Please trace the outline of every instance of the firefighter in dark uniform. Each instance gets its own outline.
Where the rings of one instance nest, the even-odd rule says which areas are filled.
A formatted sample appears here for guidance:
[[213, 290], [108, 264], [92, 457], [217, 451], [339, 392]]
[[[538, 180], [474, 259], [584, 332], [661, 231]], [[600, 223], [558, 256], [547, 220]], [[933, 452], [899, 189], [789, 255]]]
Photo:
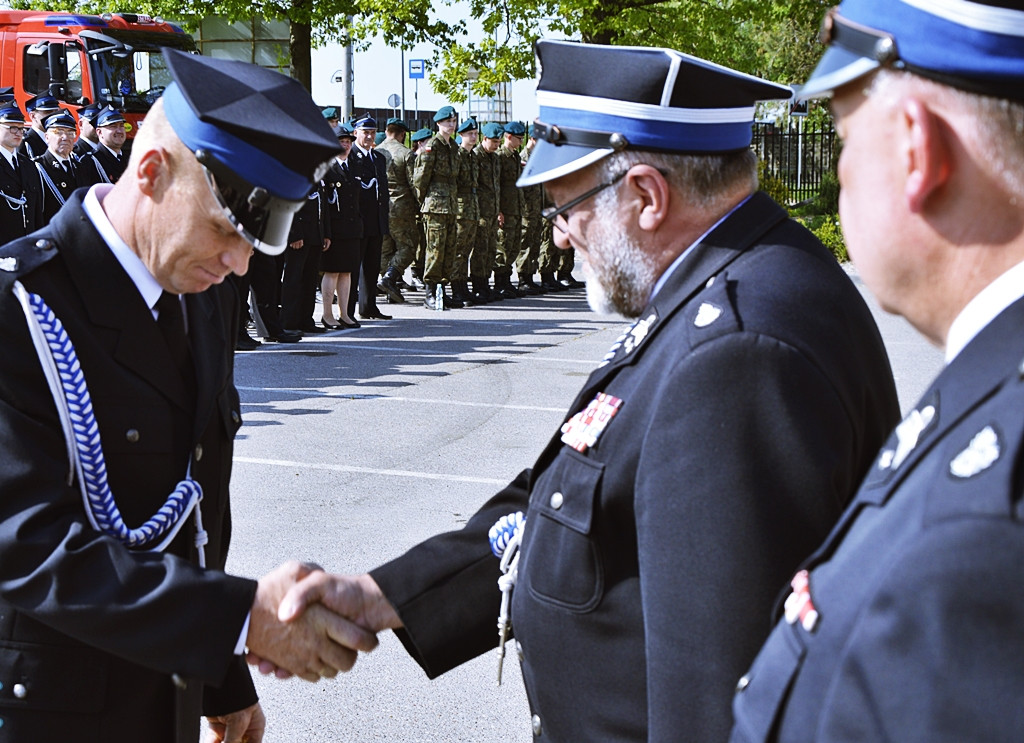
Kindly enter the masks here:
[[[197, 743], [202, 715], [209, 716], [211, 739], [261, 741], [266, 724], [243, 655], [246, 647], [263, 646], [311, 681], [349, 667], [355, 655], [330, 641], [313, 624], [295, 635], [276, 619], [277, 599], [302, 571], [288, 565], [256, 581], [223, 573], [232, 526], [228, 496], [234, 436], [242, 422], [230, 350], [239, 303], [225, 275], [244, 271], [252, 251], [284, 251], [289, 225], [336, 144], [312, 101], [298, 83], [261, 67], [165, 50], [172, 81], [149, 113], [133, 152], [132, 168], [117, 182], [77, 191], [47, 227], [0, 247], [0, 445], [5, 457], [0, 480], [0, 741], [99, 743], [128, 736], [151, 743]], [[342, 627], [325, 612], [323, 621]]]
[[44, 224], [49, 222], [70, 197], [76, 189], [91, 183], [81, 165], [70, 156], [76, 139], [76, 126], [74, 118], [66, 111], [48, 117], [44, 124], [48, 150], [36, 159], [36, 165], [43, 184], [43, 214]]
[[[860, 293], [827, 249], [757, 187], [756, 158], [750, 150], [755, 101], [790, 97], [791, 90], [674, 51], [542, 41], [536, 45], [540, 62], [538, 143], [519, 184], [546, 184], [561, 245], [572, 242], [586, 257], [591, 304], [635, 318], [587, 381], [538, 460], [477, 512], [462, 530], [433, 538], [362, 577], [313, 575], [284, 600], [286, 617], [303, 591], [377, 628], [391, 627], [431, 678], [493, 648], [500, 591], [512, 582], [509, 656], [520, 658], [537, 741], [721, 741], [730, 733], [732, 689], [769, 630], [763, 618], [787, 577], [835, 522], [898, 416], [896, 393], [881, 337]], [[521, 558], [504, 576], [488, 542], [493, 527], [494, 550]], [[615, 69], [617, 76], [595, 76], [592, 71]]]
[[800, 96], [829, 96], [844, 145], [838, 168], [843, 191], [840, 212], [849, 252], [864, 282], [885, 309], [902, 316], [945, 353], [946, 366], [887, 440], [850, 507], [823, 545], [797, 570], [777, 611], [778, 623], [736, 690], [732, 741], [886, 741], [942, 743], [1017, 741], [1024, 737], [1024, 422], [1024, 178], [1024, 10], [1019, 2], [883, 3], [848, 0], [829, 13], [821, 36], [830, 46]]
[[41, 181], [38, 172], [28, 157], [17, 151], [26, 130], [25, 120], [20, 110], [12, 104], [6, 104], [0, 110], [0, 181], [0, 245], [34, 231], [43, 224]]
[[115, 183], [126, 169], [128, 157], [124, 150], [127, 123], [122, 113], [112, 108], [106, 108], [95, 117], [94, 123], [99, 143], [93, 152], [82, 157], [79, 166], [86, 184], [99, 183]]
[[31, 127], [26, 133], [21, 146], [22, 153], [33, 159], [40, 157], [47, 149], [44, 123], [48, 117], [61, 111], [61, 107], [55, 98], [48, 94], [41, 94], [26, 100], [25, 109], [31, 122]]

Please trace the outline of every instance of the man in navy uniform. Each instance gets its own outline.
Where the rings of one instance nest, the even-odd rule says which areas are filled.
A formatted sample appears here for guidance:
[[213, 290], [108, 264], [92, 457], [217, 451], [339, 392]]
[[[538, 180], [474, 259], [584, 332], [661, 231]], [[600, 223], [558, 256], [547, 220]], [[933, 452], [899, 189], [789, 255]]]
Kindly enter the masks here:
[[62, 111], [47, 118], [44, 123], [47, 150], [35, 160], [39, 176], [42, 182], [44, 224], [49, 222], [77, 188], [88, 185], [92, 182], [87, 176], [80, 163], [72, 157], [72, 151], [76, 138], [76, 126], [74, 118], [66, 111]]
[[627, 48], [544, 41], [539, 46], [537, 142], [519, 184], [545, 184], [561, 245], [572, 244], [584, 260], [588, 294], [594, 308], [635, 318], [589, 378], [539, 459], [474, 515], [462, 530], [430, 539], [399, 558], [357, 578], [312, 576], [281, 606], [286, 617], [306, 598], [318, 597], [372, 629], [395, 628], [406, 648], [432, 677], [494, 647], [500, 567], [488, 548], [488, 529], [512, 511], [525, 512], [510, 616], [538, 741], [725, 741], [730, 729], [732, 689], [769, 631], [763, 618], [783, 582], [838, 518], [898, 415], [896, 395], [882, 339], [860, 294], [831, 254], [757, 187], [756, 160], [750, 146], [755, 101], [790, 97], [790, 90], [671, 50]]
[[41, 94], [26, 100], [25, 109], [31, 122], [31, 126], [24, 139], [21, 146], [22, 152], [33, 159], [42, 155], [47, 148], [44, 123], [48, 117], [62, 111], [56, 99], [48, 94]]
[[1024, 736], [1024, 440], [1024, 8], [1016, 1], [920, 3], [909, 0], [848, 0], [828, 13], [821, 36], [829, 47], [800, 97], [833, 96], [832, 108], [844, 145], [838, 167], [841, 186], [840, 212], [851, 259], [883, 308], [906, 318], [923, 336], [945, 350], [946, 366], [883, 447], [852, 504], [827, 540], [793, 577], [775, 629], [737, 688], [733, 741], [1012, 741]]
[[127, 155], [123, 150], [127, 136], [127, 123], [122, 113], [112, 108], [106, 108], [97, 115], [94, 121], [99, 144], [88, 159], [83, 159], [80, 167], [88, 173], [86, 177], [88, 183], [115, 183], [127, 167]]
[[28, 157], [18, 151], [26, 130], [26, 124], [22, 113], [12, 102], [0, 108], [0, 185], [0, 244], [4, 244], [35, 230], [43, 224], [41, 181], [38, 172]]
[[[4, 457], [0, 483], [0, 741], [110, 741], [128, 737], [153, 743], [196, 743], [201, 713], [209, 716], [213, 740], [260, 742], [265, 724], [242, 653], [262, 647], [311, 680], [348, 668], [355, 656], [325, 633], [344, 641], [355, 628], [325, 612], [304, 627], [285, 627], [276, 620], [277, 601], [304, 570], [297, 564], [284, 566], [257, 581], [223, 573], [232, 519], [228, 500], [233, 438], [241, 420], [231, 364], [238, 300], [223, 280], [230, 272], [244, 272], [252, 249], [274, 253], [284, 250], [289, 224], [336, 145], [314, 104], [297, 83], [261, 67], [165, 51], [174, 81], [147, 116], [128, 169], [118, 182], [78, 191], [47, 227], [0, 248], [0, 448]], [[350, 637], [371, 647], [372, 635], [360, 630]]]
[[360, 185], [360, 211], [363, 227], [360, 250], [360, 269], [358, 275], [353, 275], [353, 290], [349, 305], [349, 316], [353, 318], [358, 296], [359, 317], [363, 319], [375, 319], [390, 320], [391, 316], [382, 313], [376, 303], [377, 284], [380, 273], [383, 236], [389, 234], [389, 206], [390, 198], [387, 176], [387, 161], [385, 155], [374, 151], [374, 141], [377, 130], [376, 120], [365, 114], [354, 123], [355, 145], [350, 155], [349, 169]]
[[96, 117], [107, 107], [93, 103], [79, 108], [78, 112], [79, 132], [79, 137], [73, 148], [74, 156], [80, 159], [92, 153], [100, 146], [98, 135], [95, 128]]

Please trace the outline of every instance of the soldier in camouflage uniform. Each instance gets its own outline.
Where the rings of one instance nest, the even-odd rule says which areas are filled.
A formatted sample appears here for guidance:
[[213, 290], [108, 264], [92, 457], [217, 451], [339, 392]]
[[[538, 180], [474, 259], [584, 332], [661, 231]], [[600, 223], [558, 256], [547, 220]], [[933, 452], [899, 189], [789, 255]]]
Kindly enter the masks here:
[[385, 140], [375, 149], [387, 159], [387, 174], [390, 199], [389, 223], [390, 235], [383, 238], [380, 287], [392, 302], [404, 302], [401, 290], [403, 273], [414, 261], [418, 235], [417, 218], [420, 208], [413, 189], [414, 154], [404, 143], [408, 128], [403, 120], [391, 117], [387, 122]]
[[454, 264], [451, 277], [453, 298], [468, 306], [483, 302], [470, 291], [468, 283], [469, 275], [469, 257], [475, 243], [478, 226], [479, 214], [476, 191], [479, 169], [477, 159], [473, 151], [477, 143], [479, 134], [477, 122], [471, 117], [457, 128], [460, 160], [460, 171], [457, 183], [457, 234]]
[[497, 154], [503, 138], [503, 127], [496, 123], [487, 123], [482, 128], [483, 138], [474, 151], [478, 165], [477, 200], [480, 218], [474, 247], [470, 255], [469, 263], [474, 295], [488, 301], [494, 301], [502, 298], [499, 292], [490, 290], [488, 280], [495, 263], [498, 239], [500, 194], [500, 162]]
[[495, 287], [505, 298], [515, 298], [523, 295], [512, 286], [511, 280], [512, 270], [521, 248], [521, 235], [522, 195], [516, 184], [522, 169], [519, 149], [526, 129], [520, 122], [511, 122], [504, 127], [504, 144], [498, 153], [498, 159], [501, 165], [501, 186], [499, 211], [501, 215], [497, 254], [495, 264]]
[[459, 308], [463, 306], [461, 302], [444, 294], [444, 284], [450, 282], [454, 269], [457, 228], [457, 184], [461, 163], [458, 148], [453, 139], [458, 117], [453, 106], [445, 106], [433, 117], [439, 129], [415, 160], [414, 185], [417, 197], [422, 201], [421, 213], [426, 226], [426, 252], [424, 279], [426, 285], [425, 306], [434, 310], [437, 287], [441, 285], [445, 308]]
[[[534, 282], [534, 276], [537, 272], [543, 219], [540, 214], [543, 204], [543, 186], [538, 184], [521, 188], [523, 197], [521, 203], [523, 208], [522, 215], [521, 249], [515, 266], [518, 278], [518, 288], [528, 294], [541, 294], [543, 289]], [[531, 124], [529, 128], [529, 137], [521, 156], [521, 163], [524, 168], [536, 143]]]

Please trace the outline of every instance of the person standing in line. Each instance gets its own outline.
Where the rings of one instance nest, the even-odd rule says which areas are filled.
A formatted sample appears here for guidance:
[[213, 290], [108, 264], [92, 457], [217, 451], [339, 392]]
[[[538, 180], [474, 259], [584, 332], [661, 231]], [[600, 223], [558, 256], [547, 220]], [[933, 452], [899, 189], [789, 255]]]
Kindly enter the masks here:
[[389, 232], [389, 195], [386, 157], [380, 153], [375, 153], [374, 148], [377, 125], [375, 119], [366, 115], [354, 122], [355, 145], [350, 154], [348, 165], [350, 172], [361, 188], [359, 206], [363, 226], [359, 255], [359, 267], [352, 276], [358, 284], [349, 300], [348, 315], [352, 316], [358, 303], [360, 319], [389, 320], [393, 318], [381, 312], [376, 303], [377, 284], [380, 273], [382, 239]]
[[460, 309], [464, 304], [446, 293], [445, 285], [450, 282], [454, 268], [457, 233], [457, 187], [461, 164], [458, 148], [453, 139], [459, 118], [453, 106], [444, 106], [433, 117], [439, 129], [418, 154], [415, 162], [414, 185], [417, 197], [420, 201], [426, 236], [424, 277], [425, 289], [424, 307], [435, 310], [438, 293], [443, 297], [443, 309]]
[[413, 189], [414, 153], [404, 142], [409, 129], [401, 119], [393, 118], [387, 121], [385, 140], [376, 150], [386, 154], [388, 166], [387, 172], [390, 201], [389, 206], [389, 235], [384, 237], [381, 263], [383, 275], [380, 284], [391, 302], [403, 303], [404, 272], [414, 263], [418, 238], [417, 220], [419, 213], [419, 205]]
[[456, 199], [457, 233], [451, 280], [453, 298], [467, 306], [484, 302], [483, 298], [472, 292], [469, 287], [469, 257], [475, 244], [479, 217], [477, 194], [477, 183], [479, 176], [479, 165], [474, 150], [478, 140], [479, 132], [477, 122], [470, 117], [457, 128], [460, 163]]
[[516, 184], [522, 170], [521, 157], [519, 151], [526, 128], [518, 122], [510, 122], [504, 126], [504, 142], [497, 155], [501, 169], [500, 212], [502, 216], [502, 225], [499, 231], [495, 270], [495, 287], [504, 298], [514, 299], [526, 294], [525, 287], [519, 292], [511, 283], [512, 271], [521, 249], [521, 224], [523, 195]]
[[[350, 124], [339, 124], [334, 130], [340, 150], [331, 163], [324, 177], [321, 199], [327, 214], [325, 234], [326, 249], [321, 258], [320, 267], [322, 271], [321, 295], [323, 306], [322, 324], [326, 330], [352, 329], [361, 327], [352, 315], [350, 296], [353, 276], [358, 270], [363, 224], [360, 214], [361, 187], [350, 169], [349, 157], [356, 136]], [[335, 297], [337, 301], [339, 319], [334, 318]]]
[[0, 153], [2, 160], [0, 167], [0, 245], [30, 233], [43, 225], [43, 193], [39, 174], [29, 158], [18, 152], [27, 127], [22, 112], [11, 103], [0, 107]]
[[488, 282], [495, 265], [499, 229], [503, 219], [499, 211], [501, 188], [501, 164], [496, 154], [500, 148], [503, 135], [502, 125], [492, 122], [482, 126], [483, 137], [475, 150], [478, 164], [477, 198], [480, 217], [475, 245], [470, 255], [470, 272], [475, 295], [482, 297], [486, 301], [497, 301], [503, 298], [500, 292], [490, 288]]

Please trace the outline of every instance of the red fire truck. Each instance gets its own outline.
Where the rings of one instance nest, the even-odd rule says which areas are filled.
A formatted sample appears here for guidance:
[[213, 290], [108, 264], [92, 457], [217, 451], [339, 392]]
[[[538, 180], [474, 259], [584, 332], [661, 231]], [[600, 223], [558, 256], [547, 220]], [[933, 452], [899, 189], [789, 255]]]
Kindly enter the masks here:
[[196, 48], [193, 39], [178, 26], [160, 19], [138, 14], [108, 13], [99, 16], [57, 12], [0, 10], [0, 87], [13, 86], [18, 105], [23, 109], [27, 98], [48, 91], [75, 113], [76, 107], [94, 102], [110, 105], [122, 112], [132, 125], [131, 134], [137, 131], [138, 124], [171, 79], [160, 47], [169, 47], [191, 51]]

